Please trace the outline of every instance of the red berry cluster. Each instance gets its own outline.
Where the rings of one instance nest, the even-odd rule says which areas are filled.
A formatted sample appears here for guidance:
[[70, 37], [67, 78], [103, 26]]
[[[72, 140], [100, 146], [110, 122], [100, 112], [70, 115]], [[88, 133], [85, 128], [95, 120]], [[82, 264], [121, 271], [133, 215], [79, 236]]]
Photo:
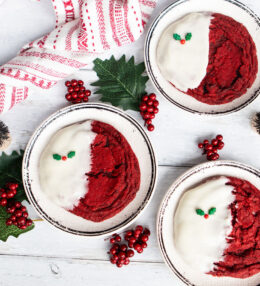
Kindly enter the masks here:
[[209, 160], [210, 161], [219, 159], [218, 149], [219, 150], [223, 149], [224, 146], [223, 137], [222, 135], [217, 135], [215, 139], [212, 139], [211, 143], [211, 145], [207, 139], [202, 142], [204, 143], [199, 143], [198, 146], [200, 149], [204, 149], [204, 150], [203, 154], [207, 154], [207, 160]]
[[0, 206], [6, 207], [7, 214], [8, 213], [12, 215], [6, 220], [6, 224], [7, 226], [14, 225], [21, 229], [25, 229], [30, 226], [32, 225], [32, 220], [28, 219], [28, 215], [27, 208], [20, 203], [22, 202], [16, 201], [13, 199], [17, 192], [18, 184], [14, 183], [7, 183], [5, 187], [0, 189]]
[[66, 99], [71, 102], [75, 104], [75, 103], [88, 102], [89, 96], [91, 95], [91, 91], [86, 89], [82, 80], [78, 80], [74, 79], [70, 81], [66, 81], [65, 84], [67, 86], [67, 90], [68, 92], [65, 96]]
[[156, 114], [159, 112], [158, 105], [159, 107], [159, 103], [157, 99], [156, 101], [156, 95], [153, 93], [149, 94], [151, 95], [144, 95], [142, 98], [141, 103], [139, 107], [141, 116], [145, 121], [145, 125], [147, 125], [147, 127], [148, 131], [152, 131], [154, 130], [154, 126], [152, 123], [152, 119], [154, 119]]
[[116, 266], [120, 268], [124, 265], [128, 265], [130, 262], [130, 257], [134, 257], [134, 250], [128, 248], [134, 248], [138, 253], [142, 253], [144, 248], [147, 248], [147, 241], [149, 240], [150, 232], [146, 227], [143, 231], [143, 228], [140, 224], [134, 230], [130, 230], [126, 231], [124, 238], [127, 241], [128, 245], [126, 244], [121, 244], [120, 246], [119, 242], [121, 242], [121, 236], [117, 234], [114, 234], [110, 240], [110, 243], [113, 244], [110, 250], [111, 257], [110, 260], [112, 264], [116, 264]]

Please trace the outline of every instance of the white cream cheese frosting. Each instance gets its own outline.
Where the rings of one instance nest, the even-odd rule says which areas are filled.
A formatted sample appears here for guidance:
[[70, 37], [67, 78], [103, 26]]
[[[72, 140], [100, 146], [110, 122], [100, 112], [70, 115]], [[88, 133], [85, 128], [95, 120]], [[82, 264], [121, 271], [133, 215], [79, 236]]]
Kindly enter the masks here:
[[[95, 138], [96, 134], [92, 130], [91, 125], [92, 121], [89, 120], [79, 124], [74, 124], [61, 129], [54, 134], [46, 146], [41, 155], [39, 165], [39, 178], [42, 191], [48, 196], [51, 201], [63, 208], [70, 210], [79, 203], [80, 198], [84, 197], [87, 192], [87, 178], [85, 174], [91, 170], [91, 145]], [[53, 154], [58, 154], [65, 157], [71, 151], [75, 151], [75, 156], [71, 158], [67, 158], [66, 160], [56, 160], [53, 158]]]
[[[209, 29], [212, 16], [211, 13], [201, 12], [199, 13], [191, 13], [176, 21], [169, 25], [162, 34], [158, 42], [157, 51], [157, 63], [163, 77], [174, 85], [178, 89], [185, 92], [189, 89], [193, 89], [198, 87], [205, 76], [207, 71], [209, 52]], [[180, 41], [174, 39], [172, 34], [179, 34], [183, 40], [188, 32], [192, 34], [192, 38], [184, 44], [181, 44]]]
[[[229, 181], [226, 177], [222, 176], [217, 178], [207, 181], [192, 189], [187, 190], [180, 199], [174, 218], [174, 236], [175, 248], [185, 263], [195, 270], [206, 273], [214, 269], [214, 263], [223, 260], [223, 253], [227, 246], [227, 242], [226, 239], [231, 232], [232, 228], [231, 222], [232, 218], [231, 212], [228, 206], [235, 200], [235, 196], [232, 193], [233, 187], [225, 184]], [[216, 208], [216, 212], [206, 218], [196, 213], [196, 209], [201, 209], [207, 214], [209, 209]]]

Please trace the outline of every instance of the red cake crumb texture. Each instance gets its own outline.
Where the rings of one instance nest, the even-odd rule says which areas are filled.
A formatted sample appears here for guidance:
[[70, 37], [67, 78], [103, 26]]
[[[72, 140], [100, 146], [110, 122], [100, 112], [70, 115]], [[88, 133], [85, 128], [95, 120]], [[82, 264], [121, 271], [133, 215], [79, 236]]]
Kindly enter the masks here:
[[246, 93], [247, 89], [251, 87], [256, 77], [258, 69], [258, 64], [255, 44], [251, 36], [244, 25], [236, 21], [233, 18], [220, 14], [215, 13], [211, 21], [209, 37], [210, 46], [209, 49], [209, 61], [207, 69], [207, 73], [198, 88], [188, 90], [187, 94], [202, 102], [212, 105], [224, 104], [230, 102]]
[[229, 276], [239, 278], [246, 278], [260, 272], [260, 191], [253, 185], [247, 181], [229, 176], [229, 181], [228, 185], [235, 187], [233, 193], [235, 196], [235, 201], [230, 206], [232, 217], [232, 231], [229, 236], [228, 240], [228, 246], [224, 252], [224, 261], [217, 262], [214, 271], [208, 273], [214, 276]]
[[86, 175], [88, 182], [88, 191], [85, 196], [71, 212], [88, 220], [99, 222], [103, 221], [112, 217], [124, 209], [135, 197], [140, 185], [140, 170], [138, 161], [134, 153], [129, 144], [122, 134], [115, 129], [111, 125], [97, 121], [93, 121], [91, 130], [97, 134], [94, 141], [91, 146], [91, 153], [92, 161], [91, 172], [87, 173]]

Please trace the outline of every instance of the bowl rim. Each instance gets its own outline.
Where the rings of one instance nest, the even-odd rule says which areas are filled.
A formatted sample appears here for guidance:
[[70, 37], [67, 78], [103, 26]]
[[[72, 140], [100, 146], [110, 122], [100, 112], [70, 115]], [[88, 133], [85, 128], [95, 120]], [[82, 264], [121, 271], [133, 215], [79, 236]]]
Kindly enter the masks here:
[[[181, 4], [192, 0], [178, 0], [173, 3], [169, 5], [160, 12], [158, 16], [154, 19], [150, 26], [147, 34], [145, 39], [144, 48], [144, 61], [147, 73], [153, 85], [159, 93], [165, 97], [169, 101], [178, 107], [193, 114], [199, 115], [216, 116], [221, 116], [230, 114], [238, 111], [246, 107], [256, 99], [260, 93], [260, 86], [248, 100], [238, 106], [233, 108], [226, 111], [200, 112], [202, 111], [195, 110], [177, 102], [166, 93], [157, 81], [150, 63], [150, 44], [153, 33], [160, 19], [172, 9]], [[252, 17], [253, 17], [256, 23], [260, 27], [260, 17], [250, 8], [245, 4], [237, 0], [221, 0], [228, 2], [237, 6], [245, 11]]]
[[165, 263], [174, 274], [184, 283], [189, 286], [197, 286], [192, 283], [178, 271], [174, 264], [169, 257], [167, 253], [163, 238], [163, 232], [162, 227], [165, 210], [170, 199], [176, 188], [185, 180], [196, 173], [202, 171], [206, 169], [211, 168], [218, 166], [222, 166], [235, 167], [240, 168], [253, 174], [260, 178], [260, 171], [256, 168], [249, 165], [232, 160], [219, 160], [217, 161], [205, 162], [194, 166], [190, 168], [175, 179], [171, 185], [168, 189], [162, 200], [158, 209], [157, 217], [156, 222], [156, 233], [158, 245], [162, 256]]
[[[76, 235], [91, 237], [98, 237], [108, 235], [120, 230], [126, 227], [137, 219], [147, 207], [151, 201], [155, 190], [158, 174], [158, 165], [154, 150], [150, 140], [143, 128], [134, 118], [122, 110], [113, 106], [101, 103], [83, 103], [80, 104], [68, 106], [53, 113], [40, 123], [33, 133], [25, 149], [22, 164], [22, 176], [24, 188], [29, 201], [39, 216], [46, 221], [57, 228], [69, 233]], [[81, 231], [70, 228], [63, 225], [47, 214], [38, 203], [33, 194], [32, 188], [31, 186], [29, 173], [30, 167], [30, 158], [32, 150], [38, 138], [47, 126], [57, 119], [70, 112], [76, 112], [77, 110], [88, 109], [90, 108], [95, 108], [115, 113], [123, 117], [136, 127], [141, 134], [147, 146], [151, 160], [151, 181], [144, 200], [136, 212], [123, 221], [119, 222], [116, 226], [99, 231]]]

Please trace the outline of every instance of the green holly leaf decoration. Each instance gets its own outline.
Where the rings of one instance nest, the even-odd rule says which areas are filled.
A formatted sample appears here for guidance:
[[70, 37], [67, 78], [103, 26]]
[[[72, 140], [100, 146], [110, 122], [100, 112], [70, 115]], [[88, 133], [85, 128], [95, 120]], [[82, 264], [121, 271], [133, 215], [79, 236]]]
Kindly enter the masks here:
[[182, 40], [181, 39], [181, 36], [179, 34], [175, 33], [174, 32], [173, 37], [174, 39], [178, 41]]
[[203, 210], [199, 209], [196, 209], [196, 213], [201, 216], [203, 216], [205, 214]]
[[116, 60], [113, 55], [109, 60], [104, 60], [98, 59], [94, 60], [94, 68], [99, 78], [99, 80], [91, 84], [93, 86], [97, 86], [98, 88], [95, 94], [101, 94], [101, 101], [106, 102], [110, 102], [112, 105], [121, 107], [125, 110], [131, 109], [134, 110], [139, 111], [139, 105], [142, 97], [145, 93], [146, 82], [148, 81], [148, 77], [142, 75], [145, 70], [145, 63], [135, 64], [134, 57], [132, 57], [127, 62], [124, 54], [119, 60]]
[[209, 215], [213, 215], [216, 211], [216, 209], [217, 208], [213, 207], [209, 209], [208, 212]]
[[74, 151], [70, 151], [67, 155], [68, 158], [73, 158], [75, 156], [76, 152]]
[[53, 154], [53, 159], [57, 160], [61, 160], [61, 156], [58, 154]]
[[186, 42], [187, 41], [191, 40], [192, 37], [192, 33], [187, 33], [185, 37]]
[[6, 224], [6, 219], [10, 217], [10, 214], [7, 213], [5, 207], [0, 206], [0, 240], [1, 240], [5, 242], [8, 238], [9, 236], [13, 236], [17, 238], [19, 235], [27, 232], [33, 229], [34, 228], [34, 224], [33, 224], [25, 229], [23, 230], [14, 225], [8, 226]]
[[17, 193], [14, 198], [19, 201], [21, 202], [24, 200], [28, 200], [25, 193], [23, 186], [22, 179], [22, 163], [24, 151], [22, 150], [21, 149], [19, 154], [17, 151], [14, 151], [9, 155], [3, 152], [2, 153], [0, 157], [0, 187], [4, 186], [5, 184], [9, 182], [18, 183], [19, 187], [18, 188]]

